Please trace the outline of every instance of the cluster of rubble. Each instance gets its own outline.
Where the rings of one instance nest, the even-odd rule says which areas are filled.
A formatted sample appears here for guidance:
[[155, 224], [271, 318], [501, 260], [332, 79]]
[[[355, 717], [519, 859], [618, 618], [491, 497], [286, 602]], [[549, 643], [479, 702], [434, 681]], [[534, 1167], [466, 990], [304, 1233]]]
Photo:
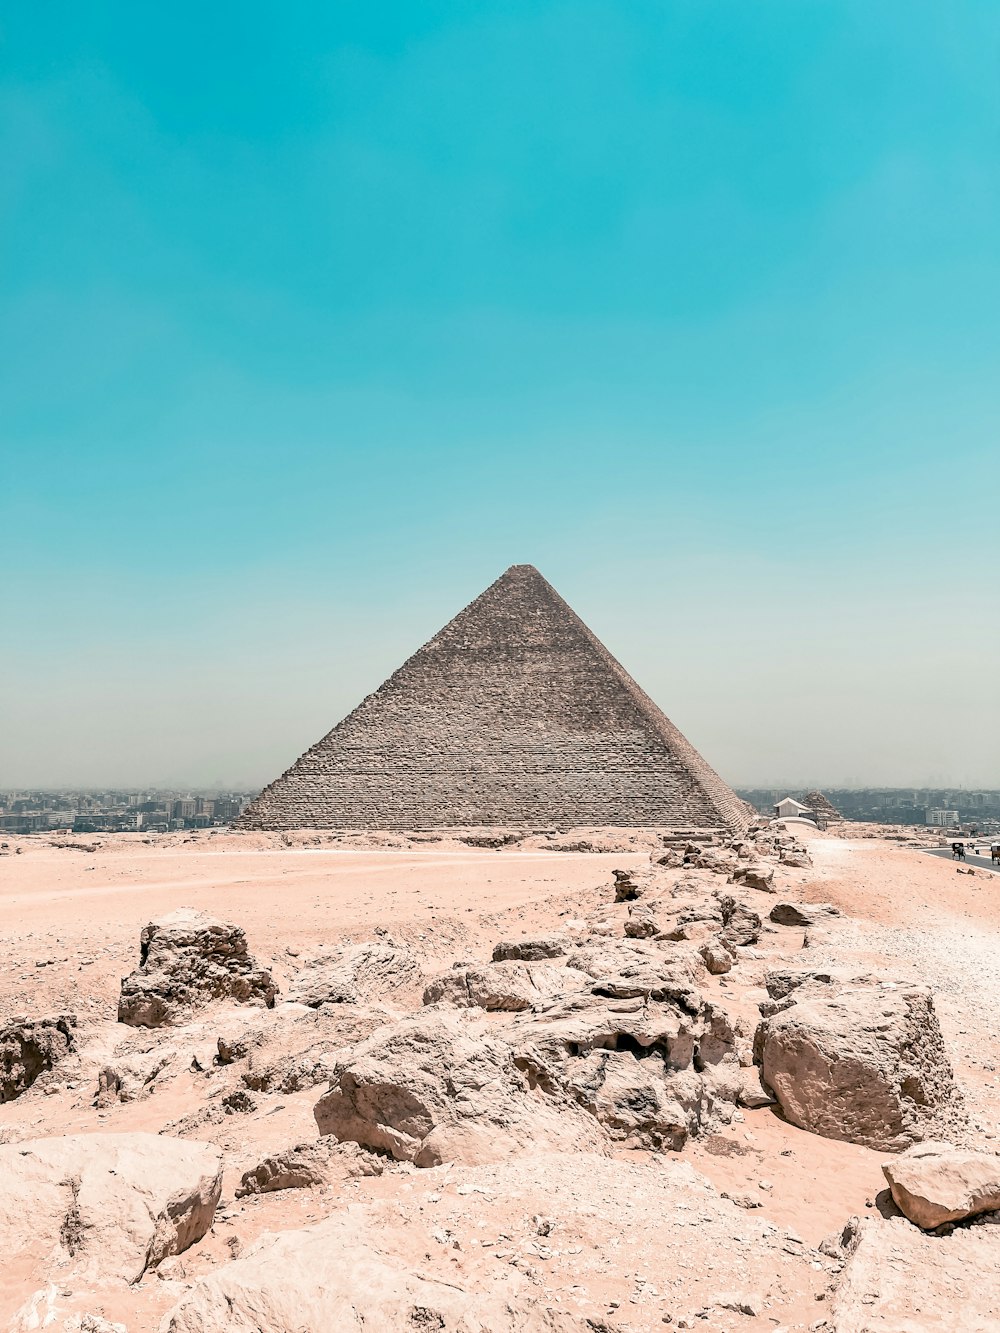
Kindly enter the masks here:
[[[916, 1274], [929, 1263], [927, 1246], [961, 1224], [944, 1268], [982, 1256], [987, 1241], [968, 1232], [968, 1221], [1000, 1211], [1000, 1157], [970, 1148], [965, 1117], [929, 989], [829, 967], [761, 967], [763, 932], [820, 930], [838, 917], [831, 904], [784, 901], [776, 891], [776, 869], [809, 866], [809, 850], [785, 834], [757, 829], [727, 843], [661, 843], [644, 870], [615, 870], [602, 911], [543, 937], [499, 940], [488, 958], [457, 958], [447, 970], [426, 971], [421, 957], [386, 931], [301, 961], [282, 998], [271, 972], [256, 963], [241, 929], [187, 909], [150, 923], [141, 933], [139, 967], [122, 982], [118, 1021], [132, 1031], [101, 1059], [89, 1054], [71, 1015], [9, 1021], [0, 1032], [0, 1100], [15, 1099], [64, 1068], [92, 1080], [97, 1109], [152, 1096], [183, 1067], [213, 1082], [204, 1110], [167, 1134], [81, 1134], [0, 1144], [0, 1215], [8, 1258], [20, 1257], [27, 1286], [10, 1327], [39, 1327], [65, 1281], [133, 1283], [207, 1235], [220, 1203], [224, 1161], [219, 1148], [187, 1138], [226, 1116], [253, 1112], [258, 1097], [317, 1088], [314, 1138], [268, 1154], [243, 1171], [235, 1197], [341, 1184], [398, 1169], [455, 1166], [496, 1172], [523, 1160], [607, 1161], [621, 1146], [652, 1154], [674, 1152], [751, 1111], [771, 1107], [803, 1130], [896, 1155], [883, 1169], [901, 1219], [848, 1224], [811, 1263], [834, 1280], [825, 1328], [860, 1333], [882, 1296], [873, 1286], [888, 1253], [894, 1270]], [[463, 1330], [606, 1330], [626, 1326], [560, 1310], [519, 1273], [488, 1289], [470, 1289], [411, 1270], [339, 1212], [314, 1225], [261, 1240], [253, 1252], [186, 1286], [161, 1326], [168, 1333], [266, 1327], [277, 1332], [338, 1327]], [[756, 1317], [760, 1300], [721, 1295], [717, 1308]], [[739, 986], [757, 1000], [757, 1021], [725, 997]], [[78, 1328], [115, 1328], [91, 1314]], [[999, 1256], [991, 1249], [987, 1269], [996, 1277]]]

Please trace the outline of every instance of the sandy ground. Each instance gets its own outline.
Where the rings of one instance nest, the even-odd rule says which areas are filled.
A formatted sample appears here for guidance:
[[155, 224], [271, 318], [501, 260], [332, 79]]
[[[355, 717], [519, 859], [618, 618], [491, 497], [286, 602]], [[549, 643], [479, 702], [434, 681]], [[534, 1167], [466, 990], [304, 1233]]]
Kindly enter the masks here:
[[[194, 906], [244, 926], [254, 953], [283, 986], [300, 956], [332, 941], [369, 938], [377, 925], [419, 950], [430, 968], [464, 958], [487, 958], [496, 939], [550, 932], [586, 914], [624, 918], [625, 906], [609, 906], [612, 868], [648, 867], [647, 850], [583, 853], [431, 845], [412, 847], [287, 846], [267, 836], [209, 833], [147, 841], [127, 835], [62, 840], [10, 839], [0, 858], [0, 1016], [74, 1011], [89, 1038], [110, 1048], [124, 1030], [115, 1022], [119, 980], [137, 964], [139, 931], [150, 919], [179, 906]], [[859, 962], [888, 976], [926, 980], [938, 991], [942, 1026], [973, 1115], [986, 1134], [999, 1134], [1000, 876], [957, 874], [954, 865], [882, 839], [813, 838], [813, 869], [780, 872], [782, 898], [835, 904], [843, 914], [828, 932], [813, 932], [807, 961]], [[887, 1205], [879, 1152], [806, 1134], [764, 1109], [739, 1113], [732, 1126], [706, 1140], [693, 1140], [679, 1157], [726, 1195], [751, 1197], [760, 1207], [704, 1216], [749, 1249], [741, 1264], [776, 1255], [754, 1278], [769, 1284], [761, 1317], [717, 1314], [699, 1327], [761, 1329], [818, 1327], [827, 1277], [814, 1247], [853, 1214], [874, 1215]], [[656, 1154], [615, 1150], [604, 1196], [553, 1168], [549, 1209], [562, 1209], [564, 1234], [557, 1262], [545, 1262], [544, 1290], [567, 1307], [599, 1310], [615, 1329], [645, 1330], [695, 1312], [718, 1283], [700, 1264], [697, 1232], [668, 1235], [656, 1191], [694, 1188], [665, 1178]], [[173, 1264], [167, 1279], [146, 1276], [140, 1294], [105, 1292], [87, 1307], [127, 1321], [131, 1332], [151, 1327], [177, 1297], [178, 1282], [222, 1263], [264, 1231], [306, 1225], [342, 1205], [337, 1190], [290, 1190], [235, 1202], [239, 1170], [265, 1152], [313, 1137], [316, 1089], [271, 1098], [259, 1114], [209, 1126], [205, 1132], [233, 1155], [214, 1232]], [[407, 1166], [349, 1185], [350, 1196], [379, 1216], [434, 1224], [463, 1237], [454, 1255], [433, 1244], [434, 1262], [470, 1273], [498, 1261], [485, 1255], [484, 1239], [524, 1256], [523, 1220], [540, 1208], [530, 1200], [523, 1166], [490, 1177], [474, 1197], [449, 1190], [450, 1167], [418, 1172]], [[93, 1087], [54, 1084], [0, 1107], [0, 1140], [66, 1132], [172, 1128], [204, 1106], [204, 1080], [192, 1072], [176, 1077], [147, 1099], [96, 1111]], [[777, 960], [803, 961], [804, 931], [767, 926], [758, 951], [742, 965], [744, 987]], [[708, 981], [722, 1003], [739, 1007], [731, 977]], [[413, 1239], [415, 1263], [428, 1245]], [[761, 896], [762, 916], [774, 901]], [[664, 1269], [662, 1246], [673, 1256]]]
[[511, 850], [282, 847], [262, 835], [206, 834], [158, 845], [124, 835], [52, 845], [26, 838], [9, 842], [22, 853], [0, 857], [0, 938], [5, 952], [2, 1003], [4, 1013], [84, 1006], [96, 1017], [115, 1016], [120, 978], [137, 965], [139, 931], [149, 920], [183, 905], [241, 924], [257, 958], [276, 969], [280, 985], [289, 968], [289, 950], [316, 951], [324, 942], [368, 938], [379, 924], [432, 957], [450, 958], [493, 942], [499, 922], [519, 925], [518, 934], [541, 930], [574, 910], [609, 882], [613, 866], [646, 862], [647, 855], [568, 853]]

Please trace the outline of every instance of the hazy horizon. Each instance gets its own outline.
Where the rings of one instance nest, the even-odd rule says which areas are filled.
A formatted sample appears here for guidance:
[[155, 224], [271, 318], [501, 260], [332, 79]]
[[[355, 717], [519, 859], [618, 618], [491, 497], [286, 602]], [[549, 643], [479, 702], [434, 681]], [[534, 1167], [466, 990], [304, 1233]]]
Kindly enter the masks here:
[[[687, 602], [684, 621], [695, 634], [680, 641], [687, 650], [684, 661], [659, 662], [661, 635], [644, 615], [632, 616], [614, 603], [613, 589], [604, 587], [605, 618], [588, 613], [585, 598], [567, 595], [567, 600], [722, 776], [734, 787], [999, 787], [988, 730], [962, 740], [963, 749], [982, 765], [983, 778], [959, 777], [942, 768], [918, 770], [919, 755], [936, 743], [942, 753], [951, 735], [951, 719], [937, 709], [926, 720], [926, 731], [911, 738], [907, 755], [884, 756], [863, 772], [853, 763], [867, 728], [869, 744], [893, 689], [859, 697], [859, 712], [849, 733], [841, 734], [843, 713], [821, 715], [814, 703], [814, 687], [778, 674], [770, 691], [769, 635], [752, 606], [745, 607], [736, 623], [744, 655], [739, 670], [730, 668], [726, 645], [732, 640], [733, 619], [721, 625], [708, 607]], [[291, 638], [295, 612], [286, 611], [285, 632], [265, 660], [263, 640], [254, 655], [258, 673], [253, 693], [236, 690], [213, 711], [179, 709], [171, 715], [182, 731], [170, 737], [178, 759], [207, 746], [195, 733], [212, 717], [217, 727], [214, 752], [199, 771], [179, 763], [153, 780], [143, 750], [159, 730], [159, 719], [146, 717], [136, 698], [120, 708], [117, 738], [99, 734], [114, 713], [108, 702], [91, 716], [67, 719], [81, 739], [74, 745], [85, 766], [94, 763], [81, 737], [126, 747], [127, 763], [93, 777], [50, 777], [30, 780], [9, 776], [6, 760], [0, 768], [0, 787], [219, 787], [250, 790], [265, 786], [355, 707], [461, 607], [445, 608], [434, 622], [424, 609], [423, 626], [396, 650], [402, 621], [412, 625], [419, 618], [415, 607], [395, 604], [382, 623], [376, 608], [347, 608], [336, 621], [350, 630], [333, 635], [330, 626], [302, 626], [298, 643]], [[776, 779], [760, 776], [761, 769], [737, 769], [718, 756], [767, 747], [771, 728], [783, 735], [785, 753], [798, 751]], [[845, 767], [817, 772], [813, 751], [839, 747]], [[223, 766], [230, 752], [253, 750], [257, 767]], [[670, 705], [671, 689], [678, 704], [682, 693], [692, 700], [686, 709]], [[255, 728], [255, 734], [239, 736], [240, 722]], [[127, 715], [134, 743], [120, 725]], [[903, 695], [901, 709], [912, 708], [912, 696]], [[902, 626], [883, 627], [891, 640]], [[713, 707], [715, 688], [726, 706]], [[800, 670], [808, 669], [808, 656], [801, 657]]]
[[0, 787], [188, 785], [256, 788], [275, 778], [511, 563], [533, 562], [711, 764], [732, 786], [1000, 786], [1000, 626], [995, 585], [1000, 564], [1000, 82], [1000, 7], [977, 0], [947, 6], [858, 0], [581, 3], [434, 0], [346, 9], [313, 3], [150, 9], [112, 0], [84, 8], [62, 1], [5, 15], [0, 36], [0, 139], [5, 165], [0, 286]]

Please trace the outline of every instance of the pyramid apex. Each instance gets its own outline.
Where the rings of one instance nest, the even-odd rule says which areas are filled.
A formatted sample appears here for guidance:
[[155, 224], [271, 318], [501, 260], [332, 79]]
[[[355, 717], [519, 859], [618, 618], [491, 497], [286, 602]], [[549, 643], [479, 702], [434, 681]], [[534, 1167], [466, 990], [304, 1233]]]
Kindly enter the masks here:
[[533, 586], [547, 588], [551, 586], [538, 569], [530, 563], [519, 563], [508, 566], [491, 587], [505, 588], [509, 585], [522, 588]]

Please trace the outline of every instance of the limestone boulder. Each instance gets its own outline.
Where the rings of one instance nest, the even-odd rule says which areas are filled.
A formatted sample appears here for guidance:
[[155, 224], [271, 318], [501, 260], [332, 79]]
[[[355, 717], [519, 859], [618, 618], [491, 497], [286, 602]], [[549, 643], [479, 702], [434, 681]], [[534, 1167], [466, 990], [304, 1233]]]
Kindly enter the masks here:
[[708, 941], [719, 938], [720, 930], [720, 922], [708, 919], [676, 921], [656, 935], [657, 940], [673, 942], [686, 942], [696, 947], [694, 952], [700, 955], [702, 945]]
[[1000, 1156], [957, 1148], [944, 1143], [931, 1141], [914, 1146], [882, 1167], [897, 1206], [915, 1224], [926, 1230], [988, 1212], [1000, 1210]]
[[229, 1333], [240, 1330], [276, 1333], [359, 1333], [363, 1330], [403, 1333], [576, 1333], [581, 1324], [557, 1313], [550, 1313], [532, 1292], [527, 1281], [508, 1269], [486, 1294], [464, 1289], [460, 1272], [446, 1282], [421, 1274], [420, 1267], [386, 1252], [382, 1236], [371, 1228], [360, 1230], [355, 1219], [335, 1216], [303, 1229], [265, 1236], [244, 1256], [197, 1282], [164, 1320], [160, 1333]]
[[632, 901], [640, 897], [643, 885], [640, 878], [632, 871], [616, 869], [612, 872], [614, 877], [615, 886], [614, 902], [620, 902]]
[[773, 1001], [779, 1001], [785, 999], [801, 986], [813, 981], [817, 981], [823, 984], [831, 984], [837, 979], [844, 985], [850, 984], [849, 975], [840, 973], [835, 969], [822, 969], [799, 967], [780, 967], [770, 969], [765, 973], [764, 982], [769, 998]]
[[879, 985], [879, 978], [873, 972], [863, 972], [841, 967], [780, 967], [767, 970], [764, 980], [769, 999], [773, 1003], [778, 1003], [791, 997], [792, 1001], [809, 997], [829, 995], [846, 988], [871, 987]]
[[757, 942], [761, 933], [762, 923], [759, 914], [744, 903], [731, 896], [727, 895], [720, 899], [720, 906], [723, 928], [721, 935], [722, 942], [730, 948], [751, 946]]
[[372, 941], [332, 948], [306, 962], [288, 984], [287, 1000], [314, 1008], [326, 1005], [354, 1004], [385, 999], [416, 999], [425, 980], [419, 960], [409, 949], [388, 939]]
[[673, 1000], [658, 1002], [642, 996], [620, 999], [595, 993], [559, 998], [511, 1021], [504, 1034], [514, 1047], [516, 1062], [542, 1090], [566, 1093], [603, 1125], [613, 1138], [625, 1140], [634, 1146], [680, 1148], [690, 1135], [709, 1131], [730, 1120], [741, 1086], [735, 1034], [725, 1011], [699, 997], [693, 1005]]
[[723, 940], [717, 936], [706, 940], [699, 946], [699, 953], [709, 973], [713, 975], [720, 975], [728, 972], [733, 968], [734, 956]]
[[626, 937], [641, 939], [650, 938], [656, 935], [660, 929], [652, 908], [648, 903], [640, 902], [635, 902], [629, 905], [629, 913], [624, 925], [624, 933]]
[[99, 1108], [105, 1108], [118, 1102], [124, 1103], [143, 1099], [151, 1094], [172, 1066], [171, 1053], [151, 1051], [117, 1058], [102, 1067], [98, 1075], [95, 1105]]
[[[764, 977], [768, 998], [760, 1003], [759, 1008], [762, 1018], [766, 1019], [806, 999], [828, 999], [845, 989], [877, 987], [882, 984], [878, 975], [841, 967], [825, 967], [807, 968], [784, 967], [769, 970]], [[762, 1060], [762, 1041], [767, 1027], [761, 1025], [757, 1031], [757, 1063]]]
[[0, 1291], [11, 1306], [0, 1310], [0, 1321], [44, 1282], [49, 1274], [80, 1273], [88, 1282], [112, 1277], [131, 1284], [169, 1255], [181, 1253], [202, 1237], [211, 1226], [222, 1187], [222, 1153], [213, 1146], [150, 1133], [72, 1135], [0, 1145], [0, 1233], [3, 1237], [3, 1270], [24, 1280], [20, 1291], [0, 1280]]
[[98, 1033], [83, 1051], [83, 1070], [96, 1077], [95, 1107], [104, 1109], [119, 1103], [140, 1102], [170, 1087], [175, 1079], [192, 1074], [209, 1074], [218, 1066], [216, 1036], [217, 1024], [236, 1024], [253, 1016], [272, 1018], [274, 1011], [263, 1011], [255, 1007], [234, 1007], [230, 1009], [213, 1009], [196, 1012], [182, 1025], [154, 1029], [130, 1028], [113, 1030], [106, 1042]]
[[801, 846], [781, 847], [779, 858], [780, 863], [791, 868], [810, 868], [813, 864], [812, 857], [806, 848]]
[[677, 910], [676, 921], [679, 926], [706, 925], [715, 930], [721, 929], [723, 922], [722, 908], [719, 897], [712, 895], [707, 897], [699, 897], [694, 901], [686, 903]]
[[858, 1242], [864, 1222], [860, 1217], [853, 1215], [847, 1219], [840, 1230], [824, 1238], [817, 1247], [819, 1252], [827, 1257], [843, 1263], [851, 1256]]
[[603, 1138], [595, 1122], [557, 1090], [543, 1091], [517, 1066], [511, 1045], [496, 1028], [444, 1009], [412, 1015], [378, 1032], [352, 1050], [337, 1067], [328, 1092], [315, 1104], [314, 1113], [320, 1135], [331, 1135], [424, 1167], [454, 1160], [471, 1163], [497, 1160], [531, 1146], [602, 1150]]
[[660, 849], [654, 849], [650, 855], [652, 865], [665, 868], [677, 868], [684, 864], [684, 853], [682, 849], [675, 847], [668, 847]]
[[670, 943], [636, 940], [610, 940], [578, 947], [567, 959], [567, 968], [583, 972], [592, 979], [594, 992], [612, 998], [636, 998], [677, 1001], [683, 1006], [697, 1008], [700, 1002], [697, 984], [705, 978], [704, 963], [695, 949]]
[[960, 1117], [959, 1100], [930, 992], [924, 987], [883, 985], [842, 990], [830, 996], [807, 996], [763, 1022], [757, 1040], [764, 1082], [774, 1092], [786, 1117], [797, 1126], [829, 1138], [851, 1141], [882, 1151], [900, 1152], [915, 1143], [934, 1136], [934, 1131]]
[[992, 1333], [997, 1329], [996, 1311], [1000, 1310], [1000, 1226], [976, 1224], [958, 1229], [948, 1236], [930, 1236], [901, 1218], [888, 1220], [867, 1218], [861, 1221], [847, 1245], [847, 1261], [828, 1306], [827, 1319], [832, 1333]]
[[423, 1004], [445, 1003], [466, 1008], [479, 1008], [489, 1011], [521, 1011], [567, 987], [567, 973], [565, 969], [542, 963], [536, 964], [507, 962], [457, 966], [433, 979], [426, 986], [423, 993]]
[[6, 1326], [6, 1333], [31, 1333], [40, 1328], [58, 1327], [61, 1333], [128, 1333], [128, 1327], [124, 1323], [108, 1320], [102, 1316], [87, 1312], [71, 1315], [63, 1320], [58, 1317], [64, 1313], [63, 1292], [51, 1281], [47, 1286], [35, 1291], [14, 1314], [10, 1323]]
[[277, 1092], [289, 1094], [328, 1083], [342, 1050], [370, 1036], [377, 1029], [396, 1020], [397, 1013], [377, 1004], [321, 1006], [316, 1009], [285, 1003], [266, 1013], [252, 1010], [234, 1011], [221, 1017], [216, 1026], [216, 1065], [237, 1067], [244, 1086], [252, 1092]]
[[763, 1084], [759, 1069], [754, 1066], [741, 1068], [738, 1098], [739, 1105], [749, 1108], [758, 1108], [775, 1104], [776, 1098]]
[[788, 902], [782, 902], [775, 905], [769, 914], [769, 919], [776, 924], [798, 927], [807, 927], [839, 914], [838, 909], [830, 904], [800, 904]]
[[681, 861], [685, 865], [707, 870], [720, 874], [730, 874], [735, 867], [737, 858], [732, 851], [711, 846], [705, 847], [690, 842], [686, 848]]
[[753, 889], [765, 892], [774, 892], [774, 867], [766, 862], [756, 861], [745, 863], [739, 863], [734, 867], [731, 877], [732, 882]]
[[14, 1017], [0, 1027], [0, 1103], [11, 1101], [28, 1089], [41, 1074], [49, 1070], [76, 1047], [76, 1017], [70, 1013], [32, 1020], [26, 1017]]
[[154, 1027], [185, 1020], [196, 1008], [212, 1000], [224, 999], [273, 1007], [278, 990], [269, 972], [257, 964], [248, 948], [245, 932], [238, 926], [218, 920], [186, 907], [150, 923], [140, 933], [140, 967], [122, 981], [118, 1010], [119, 1021], [136, 1027]]
[[280, 1190], [332, 1184], [349, 1179], [380, 1175], [384, 1168], [384, 1159], [361, 1148], [356, 1143], [341, 1143], [329, 1137], [304, 1143], [265, 1157], [253, 1168], [243, 1174], [241, 1184], [235, 1191], [237, 1198]]
[[501, 941], [493, 949], [492, 957], [494, 962], [509, 961], [536, 962], [564, 956], [569, 948], [568, 941], [558, 936], [545, 936], [524, 940]]

